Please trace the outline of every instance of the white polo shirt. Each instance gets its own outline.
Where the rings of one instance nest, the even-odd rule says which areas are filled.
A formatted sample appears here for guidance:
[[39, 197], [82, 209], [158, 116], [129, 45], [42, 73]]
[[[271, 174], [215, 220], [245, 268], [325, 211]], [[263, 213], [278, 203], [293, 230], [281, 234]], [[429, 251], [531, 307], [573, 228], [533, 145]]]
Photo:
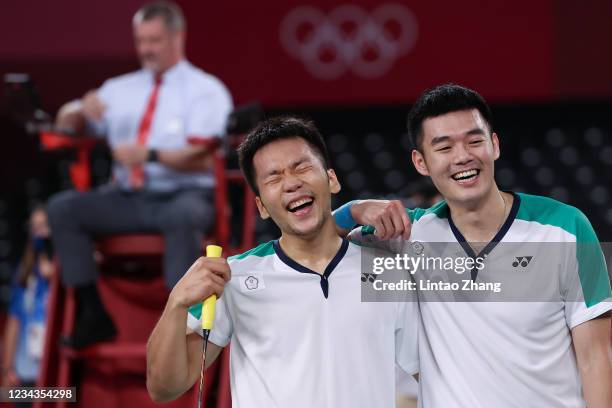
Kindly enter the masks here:
[[[506, 221], [493, 241], [502, 243], [489, 247], [484, 269], [478, 272], [476, 283], [499, 278], [521, 278], [522, 273], [541, 278], [524, 283], [525, 293], [533, 292], [522, 301], [507, 302], [503, 301], [420, 301], [432, 293], [419, 292], [421, 325], [419, 332], [420, 380], [420, 406], [426, 408], [585, 407], [580, 378], [572, 345], [571, 329], [612, 309], [610, 281], [600, 249], [588, 255], [584, 252], [594, 249], [598, 239], [584, 214], [575, 208], [548, 198], [524, 194], [514, 194], [514, 204]], [[442, 202], [427, 210], [408, 210], [413, 223], [410, 242], [390, 241], [386, 246], [413, 254], [416, 241], [425, 251], [429, 243], [455, 243], [455, 249], [466, 240], [453, 224], [447, 204]], [[349, 238], [377, 246], [381, 245], [372, 234], [371, 226], [352, 231]], [[532, 284], [539, 283], [548, 292], [545, 298], [538, 298], [539, 288], [534, 293]], [[548, 257], [551, 246], [564, 252], [554, 259]], [[577, 285], [580, 296], [569, 295], [573, 285]], [[470, 279], [469, 271], [464, 278]]]
[[[201, 139], [224, 136], [228, 116], [233, 108], [231, 96], [224, 84], [217, 78], [194, 66], [186, 60], [182, 60], [163, 73], [146, 145], [151, 148], [162, 149], [179, 149], [188, 146], [190, 137]], [[88, 123], [90, 132], [105, 137], [111, 147], [128, 143], [136, 143], [141, 122], [155, 85], [154, 75], [151, 70], [143, 69], [109, 79], [96, 92], [106, 108], [101, 121]], [[145, 189], [163, 192], [184, 188], [203, 187], [211, 187], [215, 184], [212, 172], [183, 172], [172, 169], [159, 163], [148, 162], [144, 164], [145, 177]], [[115, 162], [113, 166], [113, 176], [117, 185], [125, 189], [130, 189], [128, 168]]]
[[[215, 324], [208, 340], [222, 347], [230, 342], [230, 351], [232, 406], [239, 408], [299, 408], [326, 407], [330, 408], [395, 407], [395, 363], [408, 373], [418, 372], [417, 340], [418, 314], [416, 302], [361, 302], [361, 248], [345, 241], [322, 275], [296, 263], [283, 252], [277, 241], [271, 241], [241, 255], [228, 258], [233, 277], [225, 288], [223, 296], [217, 301]], [[190, 308], [188, 327], [201, 334], [200, 305]]]

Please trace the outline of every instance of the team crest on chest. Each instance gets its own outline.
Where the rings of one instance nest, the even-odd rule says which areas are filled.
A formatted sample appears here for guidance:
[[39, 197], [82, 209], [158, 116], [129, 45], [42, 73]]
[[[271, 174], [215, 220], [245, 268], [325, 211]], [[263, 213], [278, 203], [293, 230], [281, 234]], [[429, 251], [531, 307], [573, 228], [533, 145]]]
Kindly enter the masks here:
[[247, 289], [252, 290], [258, 289], [259, 281], [256, 277], [253, 276], [249, 276], [245, 279], [244, 283]]
[[265, 282], [264, 284], [263, 274], [258, 271], [252, 271], [246, 275], [238, 277], [239, 283], [240, 291], [249, 293], [253, 292], [257, 292], [265, 288]]

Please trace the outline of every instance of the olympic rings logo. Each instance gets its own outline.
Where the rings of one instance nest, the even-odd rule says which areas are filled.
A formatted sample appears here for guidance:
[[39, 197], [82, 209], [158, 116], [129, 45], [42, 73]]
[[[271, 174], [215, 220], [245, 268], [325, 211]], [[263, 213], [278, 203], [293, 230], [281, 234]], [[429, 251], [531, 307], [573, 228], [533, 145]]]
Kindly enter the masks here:
[[285, 16], [280, 25], [280, 40], [288, 54], [301, 61], [312, 75], [322, 80], [334, 80], [349, 71], [362, 78], [371, 79], [380, 77], [389, 72], [396, 60], [410, 52], [416, 43], [418, 31], [417, 21], [413, 13], [403, 5], [395, 3], [388, 3], [380, 6], [370, 13], [355, 5], [341, 5], [326, 14], [314, 7], [304, 6], [294, 9]]

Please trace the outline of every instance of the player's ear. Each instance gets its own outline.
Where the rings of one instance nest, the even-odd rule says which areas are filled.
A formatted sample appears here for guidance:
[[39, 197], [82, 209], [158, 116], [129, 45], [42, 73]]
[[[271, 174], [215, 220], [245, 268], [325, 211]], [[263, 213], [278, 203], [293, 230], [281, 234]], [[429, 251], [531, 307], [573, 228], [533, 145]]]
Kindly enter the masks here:
[[184, 46], [184, 45], [186, 41], [186, 32], [185, 30], [181, 30], [174, 33], [173, 41], [175, 41], [175, 46], [179, 47]]
[[496, 133], [494, 131], [491, 135], [491, 139], [493, 147], [494, 159], [495, 160], [497, 160], [500, 156], [500, 152], [499, 139]]
[[429, 176], [429, 172], [424, 158], [424, 155], [420, 152], [418, 150], [414, 149], [411, 156], [413, 164], [415, 168], [421, 175], [425, 176]]
[[328, 169], [327, 171], [330, 188], [330, 192], [333, 194], [337, 194], [341, 189], [341, 186], [333, 169]]
[[264, 205], [259, 196], [256, 196], [255, 199], [256, 205], [258, 209], [260, 216], [262, 219], [266, 219], [270, 218], [270, 215]]

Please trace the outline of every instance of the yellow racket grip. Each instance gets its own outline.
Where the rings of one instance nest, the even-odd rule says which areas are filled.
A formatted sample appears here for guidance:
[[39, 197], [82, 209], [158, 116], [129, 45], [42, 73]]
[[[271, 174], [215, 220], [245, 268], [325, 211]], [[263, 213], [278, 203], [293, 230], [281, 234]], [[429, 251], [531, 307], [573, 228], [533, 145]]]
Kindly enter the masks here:
[[[216, 295], [210, 295], [207, 299], [203, 301], [202, 305], [201, 320], [202, 325], [202, 329], [207, 330], [211, 330], [213, 327], [215, 315], [215, 307], [217, 298]], [[220, 246], [214, 245], [206, 245], [206, 257], [221, 257], [222, 249]]]

